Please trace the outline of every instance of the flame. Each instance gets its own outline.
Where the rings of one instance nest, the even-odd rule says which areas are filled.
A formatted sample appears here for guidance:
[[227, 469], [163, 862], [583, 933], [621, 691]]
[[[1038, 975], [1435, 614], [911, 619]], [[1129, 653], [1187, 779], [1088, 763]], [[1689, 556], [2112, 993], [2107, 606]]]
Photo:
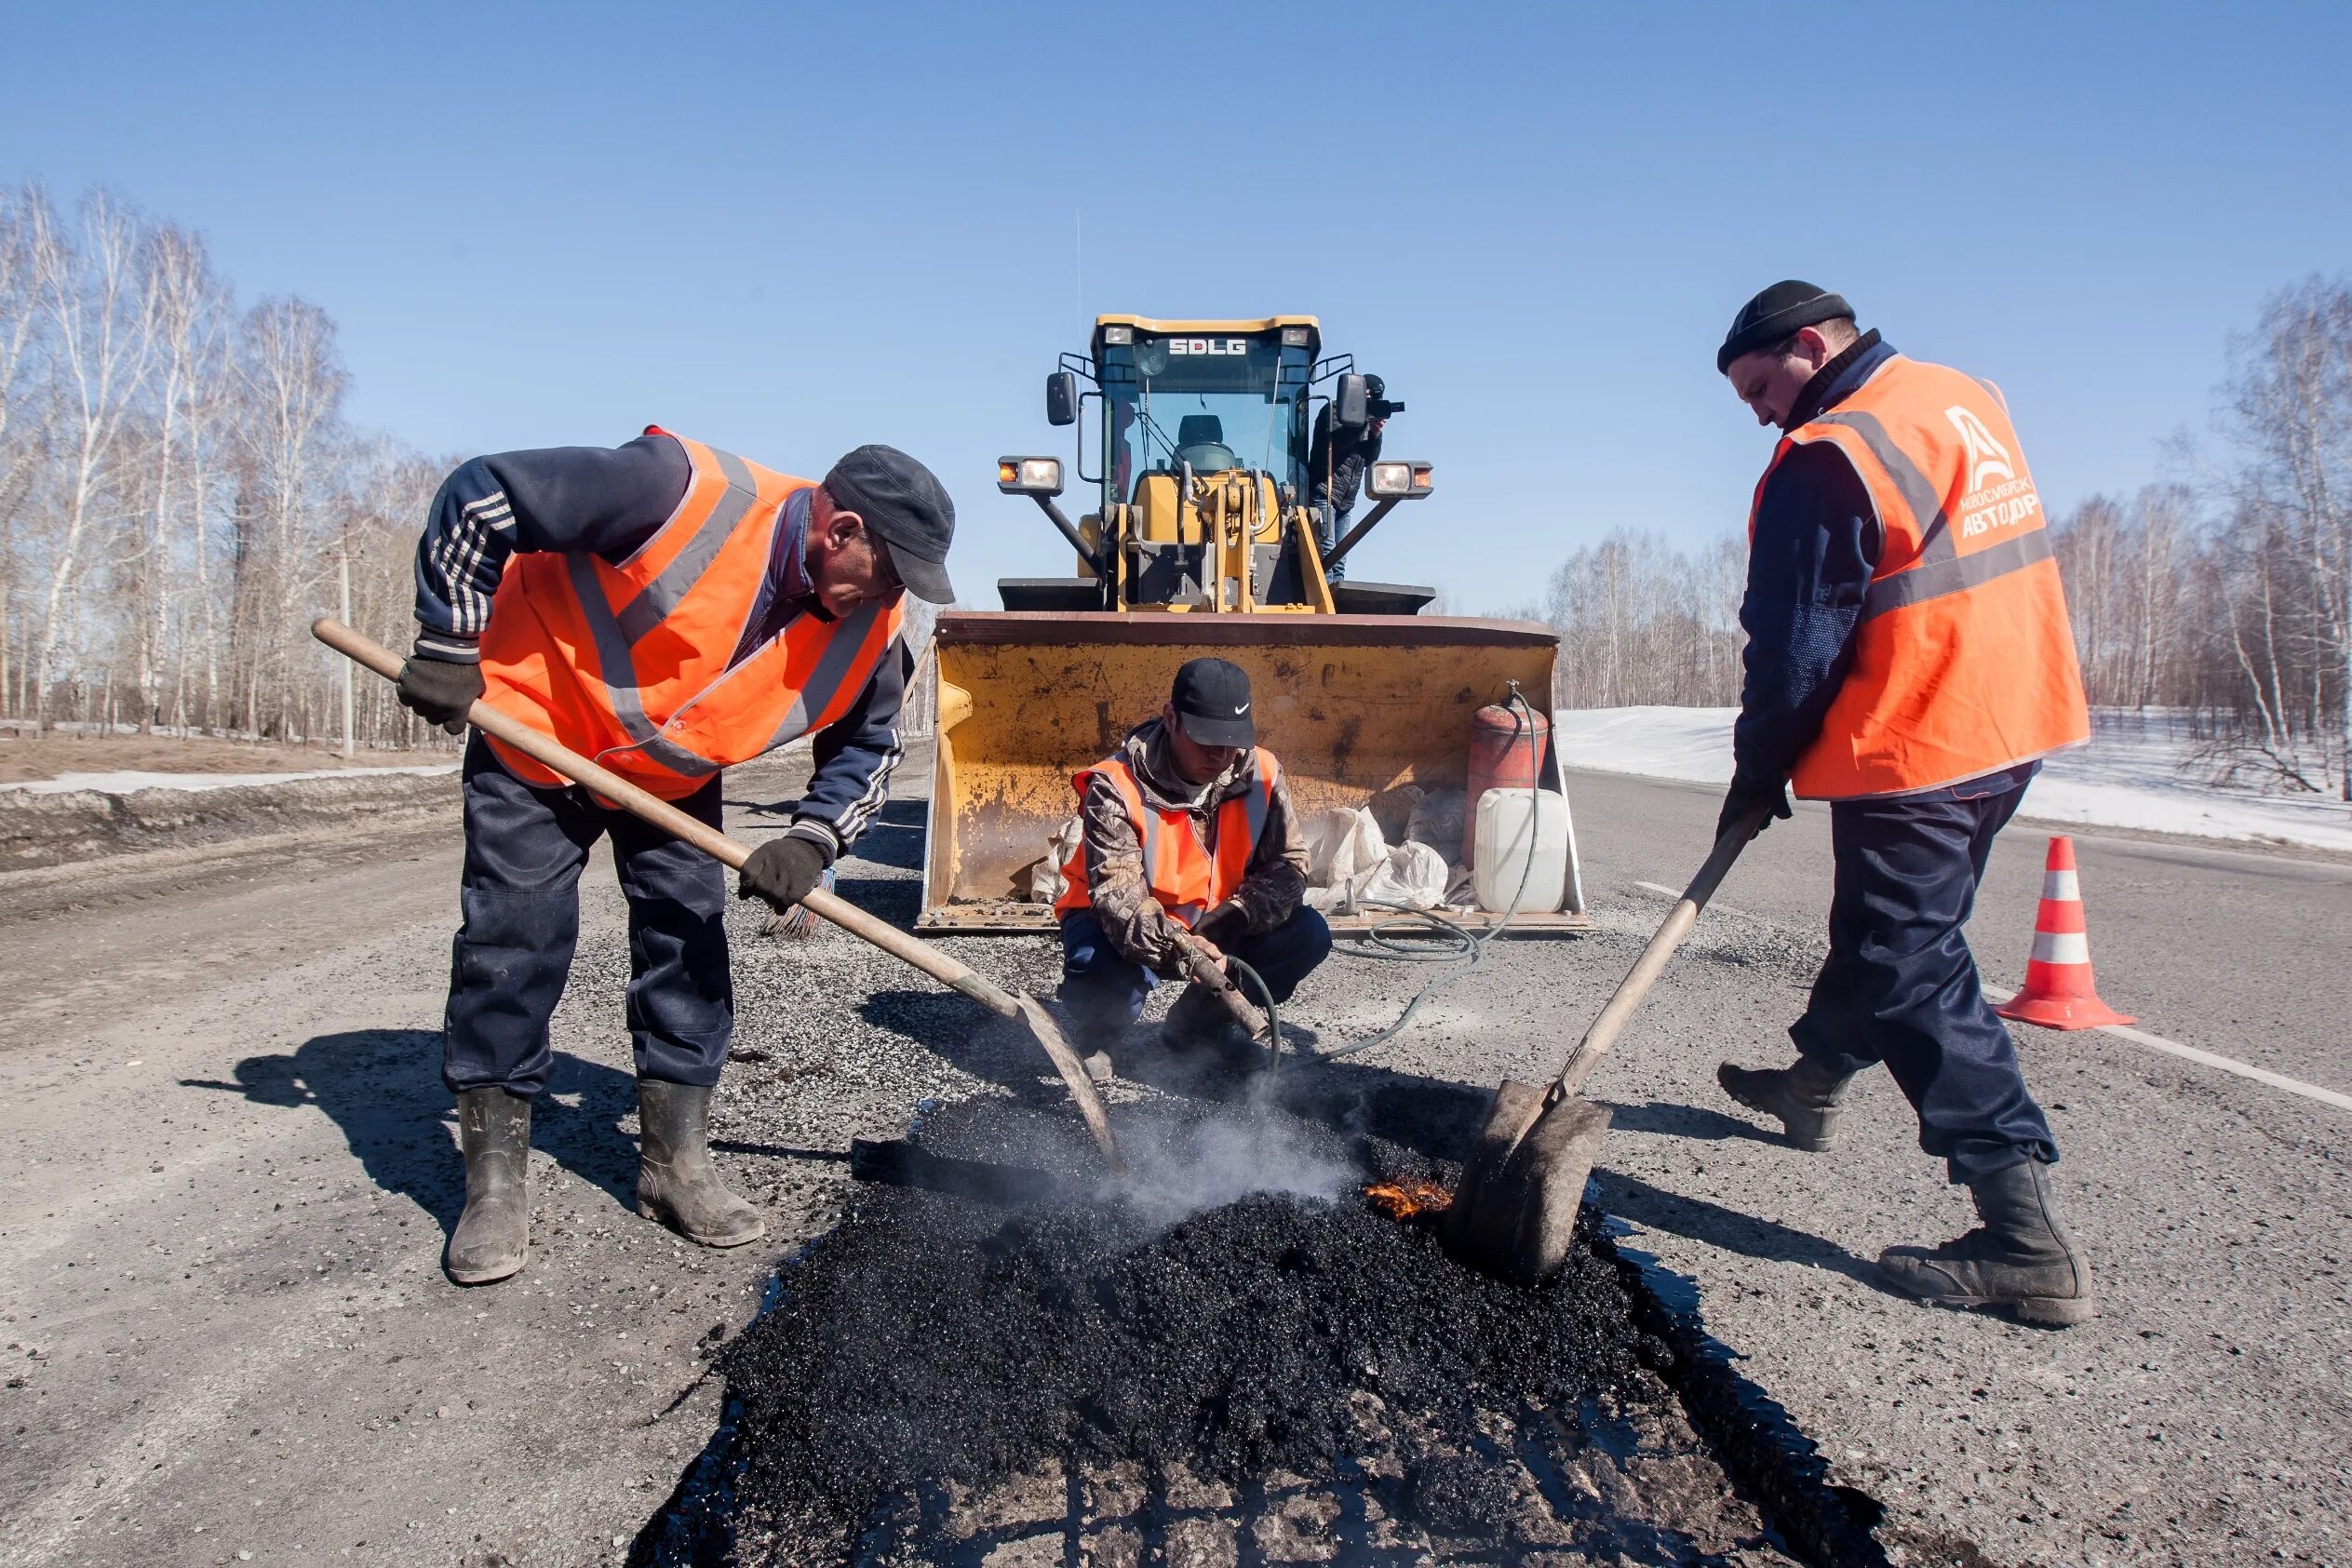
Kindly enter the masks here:
[[1452, 1194], [1443, 1186], [1426, 1182], [1381, 1183], [1366, 1186], [1364, 1195], [1374, 1206], [1390, 1218], [1403, 1220], [1422, 1214], [1442, 1212], [1450, 1205]]

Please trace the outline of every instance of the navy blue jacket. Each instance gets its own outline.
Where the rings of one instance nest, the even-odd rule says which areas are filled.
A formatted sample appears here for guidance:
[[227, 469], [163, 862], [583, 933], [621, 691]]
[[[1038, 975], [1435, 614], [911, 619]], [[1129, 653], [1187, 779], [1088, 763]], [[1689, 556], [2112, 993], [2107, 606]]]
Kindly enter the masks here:
[[[1774, 468], [1758, 499], [1740, 623], [1747, 634], [1740, 710], [1734, 730], [1735, 780], [1753, 792], [1779, 789], [1816, 737], [1852, 663], [1863, 596], [1880, 558], [1884, 540], [1873, 499], [1839, 445], [1823, 439], [1796, 447]], [[1784, 428], [1794, 430], [1843, 402], [1896, 352], [1874, 329], [1823, 367], [1800, 395]], [[1927, 794], [1966, 798], [2022, 786], [2040, 770], [2037, 760]]]
[[[645, 436], [616, 449], [562, 448], [517, 451], [474, 458], [448, 476], [436, 497], [416, 556], [417, 657], [464, 663], [478, 661], [478, 642], [506, 563], [518, 551], [590, 552], [617, 565], [651, 538], [675, 512], [692, 476], [683, 447], [667, 436]], [[813, 737], [814, 771], [787, 833], [816, 842], [830, 860], [860, 836], [887, 797], [890, 776], [904, 753], [896, 725], [913, 657], [901, 641], [894, 658], [887, 653], [848, 713]], [[802, 560], [809, 505], [805, 490], [788, 503], [776, 550], [735, 659], [740, 660], [802, 613], [831, 619], [815, 597]]]
[[[1764, 791], [1782, 785], [1800, 755], [1815, 739], [1851, 662], [1863, 596], [1878, 561], [1882, 542], [1875, 506], [1860, 476], [1836, 443], [1821, 441], [1794, 447], [1771, 473], [1758, 497], [1740, 623], [1747, 635], [1740, 716], [1734, 729], [1735, 777], [1744, 785]], [[1785, 428], [1794, 429], [1848, 396], [1895, 352], [1874, 330], [1832, 361], [1802, 393]]]

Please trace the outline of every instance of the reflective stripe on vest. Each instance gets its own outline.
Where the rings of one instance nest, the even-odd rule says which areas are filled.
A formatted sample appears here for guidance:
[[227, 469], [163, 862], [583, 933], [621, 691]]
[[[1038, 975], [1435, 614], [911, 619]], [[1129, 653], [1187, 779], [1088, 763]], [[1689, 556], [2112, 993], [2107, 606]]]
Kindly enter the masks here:
[[[805, 509], [812, 486], [674, 435], [691, 462], [688, 489], [669, 519], [618, 567], [591, 553], [517, 555], [502, 579], [481, 647], [486, 701], [665, 798], [681, 798], [719, 771], [836, 720], [856, 701], [890, 648], [902, 620], [901, 596], [869, 602], [838, 622], [800, 614], [738, 663], [730, 663], [756, 612], [786, 508]], [[493, 741], [503, 763], [531, 784], [553, 784], [557, 775]]]
[[[1254, 747], [1244, 788], [1217, 806], [1215, 856], [1209, 854], [1186, 808], [1153, 810], [1147, 804], [1125, 756], [1116, 755], [1072, 777], [1082, 808], [1090, 779], [1099, 772], [1114, 785], [1136, 831], [1145, 878], [1155, 898], [1176, 921], [1189, 929], [1205, 913], [1229, 898], [1241, 883], [1270, 816], [1270, 804], [1281, 770], [1270, 751]], [[1061, 868], [1067, 888], [1054, 906], [1056, 917], [1091, 905], [1083, 838]]]
[[1810, 798], [1851, 798], [1914, 794], [2009, 767], [2088, 739], [2089, 724], [2065, 605], [2039, 499], [1997, 389], [1960, 372], [1896, 355], [1835, 409], [1787, 435], [1756, 489], [1758, 505], [1773, 470], [1797, 447], [1826, 439], [1843, 450], [1869, 492], [1880, 527], [1879, 560], [1863, 597], [1851, 665], [1817, 737], [1792, 770], [1795, 793]]

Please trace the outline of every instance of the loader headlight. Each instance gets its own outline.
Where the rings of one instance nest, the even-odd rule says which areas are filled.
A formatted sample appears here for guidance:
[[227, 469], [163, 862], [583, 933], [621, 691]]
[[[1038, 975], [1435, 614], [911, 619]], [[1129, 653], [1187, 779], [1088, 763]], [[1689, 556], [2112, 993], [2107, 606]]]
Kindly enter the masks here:
[[1104, 328], [1104, 341], [1107, 345], [1132, 345], [1134, 335], [1134, 328], [1130, 326], [1110, 326]]
[[1057, 496], [1063, 489], [1062, 464], [1059, 459], [1049, 457], [1002, 457], [998, 462], [998, 487], [1002, 493], [1047, 496]]
[[1411, 462], [1381, 462], [1372, 464], [1367, 479], [1367, 492], [1375, 499], [1412, 499], [1429, 495], [1432, 488], [1432, 467], [1430, 463]]

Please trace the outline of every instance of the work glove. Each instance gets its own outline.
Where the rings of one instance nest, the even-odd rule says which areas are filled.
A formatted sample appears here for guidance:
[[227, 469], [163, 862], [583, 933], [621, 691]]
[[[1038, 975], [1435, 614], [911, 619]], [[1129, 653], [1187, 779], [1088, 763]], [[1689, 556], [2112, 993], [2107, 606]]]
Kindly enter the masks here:
[[1766, 784], [1735, 776], [1723, 802], [1715, 832], [1718, 841], [1737, 823], [1761, 808], [1769, 806], [1768, 813], [1760, 820], [1755, 830], [1758, 835], [1775, 819], [1789, 819], [1793, 813], [1784, 783], [1778, 781]]
[[739, 873], [738, 898], [761, 898], [780, 912], [794, 906], [814, 888], [829, 864], [824, 849], [808, 837], [788, 835], [770, 839], [753, 851]]
[[406, 707], [452, 735], [464, 734], [471, 704], [484, 694], [484, 681], [478, 665], [411, 655], [403, 664], [396, 684], [397, 700]]

